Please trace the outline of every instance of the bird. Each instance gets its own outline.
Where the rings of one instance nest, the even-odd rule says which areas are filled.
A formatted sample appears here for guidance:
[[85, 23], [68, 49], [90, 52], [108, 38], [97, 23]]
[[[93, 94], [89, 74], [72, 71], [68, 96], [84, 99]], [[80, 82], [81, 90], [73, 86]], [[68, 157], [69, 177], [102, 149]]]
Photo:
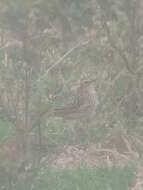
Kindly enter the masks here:
[[99, 102], [97, 91], [95, 89], [95, 80], [83, 80], [85, 81], [80, 81], [80, 83], [76, 89], [75, 97], [73, 103], [70, 103], [70, 104], [58, 107], [56, 107], [51, 111], [48, 110], [50, 109], [45, 109], [36, 115], [36, 118], [33, 123], [31, 129], [30, 127], [30, 131], [36, 127], [34, 126], [38, 126], [39, 123], [41, 118], [45, 115], [48, 115], [48, 117], [57, 117], [62, 118], [65, 120], [74, 120], [79, 121], [83, 124], [81, 125], [87, 125], [93, 118], [96, 112]]

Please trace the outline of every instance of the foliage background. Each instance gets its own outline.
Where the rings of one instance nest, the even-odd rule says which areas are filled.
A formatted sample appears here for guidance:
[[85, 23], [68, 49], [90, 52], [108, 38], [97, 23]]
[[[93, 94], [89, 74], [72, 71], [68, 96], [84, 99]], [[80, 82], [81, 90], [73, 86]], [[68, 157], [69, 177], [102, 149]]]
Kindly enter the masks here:
[[[121, 165], [126, 165], [119, 156], [128, 158], [128, 162], [132, 160], [135, 166], [137, 175], [142, 170], [143, 132], [142, 126], [143, 122], [143, 64], [142, 44], [143, 40], [143, 23], [142, 16], [143, 4], [141, 0], [122, 0], [118, 1], [108, 0], [30, 0], [1, 0], [0, 3], [0, 160], [1, 158], [0, 166], [4, 172], [2, 176], [1, 188], [9, 189], [22, 187], [28, 177], [34, 184], [35, 176], [41, 170], [41, 160], [46, 159], [44, 166], [53, 164], [50, 160], [57, 160], [62, 153], [65, 154], [67, 147], [79, 147], [76, 156], [81, 149], [87, 153], [93, 145], [97, 161], [104, 157], [103, 161], [107, 168], [105, 172], [105, 178], [100, 176], [102, 170], [91, 171], [86, 168], [82, 171], [63, 171], [50, 173], [50, 169], [42, 174], [42, 182], [33, 187], [46, 189], [47, 187], [45, 178], [50, 180], [51, 189], [54, 189], [54, 175], [58, 176], [61, 189], [69, 188], [74, 189], [84, 189], [82, 182], [82, 175], [88, 182], [86, 189], [127, 189], [131, 186], [138, 188], [138, 180], [142, 181], [142, 177], [137, 177], [136, 181], [132, 180], [133, 172], [125, 168], [113, 168], [108, 174], [108, 169], [109, 165], [116, 165], [119, 158]], [[75, 98], [74, 93], [79, 81], [86, 80], [96, 80], [95, 87], [99, 100], [96, 117], [89, 123], [90, 127], [85, 129], [84, 135], [78, 136], [78, 132], [82, 127], [82, 123], [75, 121], [68, 121], [62, 118], [52, 117], [49, 113], [56, 108], [73, 103]], [[73, 187], [70, 182], [77, 180], [78, 187]], [[128, 180], [128, 184], [122, 182], [124, 174]], [[97, 150], [103, 151], [105, 154], [98, 155]], [[42, 115], [43, 110], [47, 110], [47, 114]], [[75, 175], [81, 179], [78, 180], [74, 178]], [[93, 181], [97, 177], [97, 184]], [[115, 172], [115, 176], [109, 175]], [[117, 180], [117, 186], [113, 183]], [[66, 172], [69, 179], [66, 178]], [[121, 183], [124, 187], [120, 187]], [[104, 181], [103, 186], [101, 181]]]

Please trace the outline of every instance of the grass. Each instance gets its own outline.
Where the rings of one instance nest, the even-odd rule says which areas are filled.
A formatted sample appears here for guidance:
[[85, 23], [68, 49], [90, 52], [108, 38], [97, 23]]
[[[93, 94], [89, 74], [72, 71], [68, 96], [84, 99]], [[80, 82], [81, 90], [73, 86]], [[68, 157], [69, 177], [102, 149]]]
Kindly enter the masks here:
[[13, 127], [11, 123], [7, 121], [1, 120], [0, 118], [0, 142], [2, 142], [2, 141], [13, 133]]
[[61, 170], [48, 168], [40, 171], [39, 172], [38, 176], [34, 179], [33, 184], [33, 190], [85, 190], [129, 190], [134, 181], [135, 177], [135, 171], [133, 167], [131, 167], [127, 166], [123, 168], [119, 167], [106, 168], [108, 167], [100, 167], [96, 169], [86, 168], [88, 167], [82, 167], [75, 169], [67, 169]]
[[[81, 167], [77, 168], [70, 169], [66, 168], [67, 169], [57, 169], [50, 167], [47, 168], [46, 165], [44, 168], [38, 169], [35, 171], [29, 171], [23, 174], [18, 174], [18, 183], [17, 180], [17, 173], [14, 177], [13, 174], [15, 172], [10, 172], [12, 176], [8, 176], [8, 173], [3, 170], [0, 173], [0, 189], [2, 189], [2, 185], [5, 189], [16, 190], [31, 190], [29, 189], [36, 190], [130, 190], [136, 178], [135, 173], [135, 167], [132, 167], [131, 165], [123, 167], [116, 166], [110, 167], [106, 167], [90, 168], [83, 165]], [[0, 120], [0, 139], [1, 141], [5, 138], [12, 134], [13, 129], [11, 123]], [[63, 138], [65, 134], [64, 135], [64, 131], [58, 131], [58, 135], [54, 138], [51, 136], [54, 140], [53, 144], [60, 141], [62, 145], [69, 140]], [[99, 136], [99, 139], [104, 133], [104, 131], [101, 132], [101, 134], [96, 131], [95, 132], [97, 134], [96, 138]], [[13, 186], [11, 186], [12, 182], [13, 181], [17, 183]], [[55, 131], [50, 132], [55, 135], [56, 128], [54, 128]], [[91, 136], [94, 133], [92, 130]], [[53, 131], [53, 126], [51, 126], [51, 127]]]

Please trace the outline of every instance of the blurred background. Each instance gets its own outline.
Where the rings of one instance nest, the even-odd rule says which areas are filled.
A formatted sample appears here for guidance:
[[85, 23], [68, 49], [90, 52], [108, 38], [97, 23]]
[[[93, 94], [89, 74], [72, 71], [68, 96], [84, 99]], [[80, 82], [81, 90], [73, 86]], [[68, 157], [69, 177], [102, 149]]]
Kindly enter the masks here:
[[33, 189], [53, 190], [58, 189], [63, 190], [67, 189], [90, 190], [138, 190], [142, 189], [143, 179], [143, 4], [142, 0], [122, 0], [118, 1], [108, 0], [7, 0], [0, 0], [0, 7], [0, 169], [0, 189], [8, 190]]

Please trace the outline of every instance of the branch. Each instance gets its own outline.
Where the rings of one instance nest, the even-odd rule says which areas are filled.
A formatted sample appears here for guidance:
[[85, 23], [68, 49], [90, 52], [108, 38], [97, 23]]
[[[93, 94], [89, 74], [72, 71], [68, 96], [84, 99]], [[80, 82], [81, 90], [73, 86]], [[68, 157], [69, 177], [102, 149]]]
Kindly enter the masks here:
[[107, 24], [106, 19], [104, 15], [102, 15], [102, 22], [103, 26], [105, 29], [107, 34], [108, 40], [112, 48], [117, 52], [124, 62], [128, 71], [132, 74], [137, 74], [130, 68], [128, 59], [127, 58], [122, 49], [121, 49], [117, 46], [116, 46], [114, 41], [113, 41], [109, 28]]
[[120, 153], [115, 150], [103, 148], [99, 149], [95, 149], [95, 152], [97, 152], [101, 153], [99, 152], [104, 153], [108, 153], [112, 154], [115, 158], [119, 157], [117, 158], [122, 158], [126, 160], [130, 159], [129, 158], [127, 155], [123, 154]]

